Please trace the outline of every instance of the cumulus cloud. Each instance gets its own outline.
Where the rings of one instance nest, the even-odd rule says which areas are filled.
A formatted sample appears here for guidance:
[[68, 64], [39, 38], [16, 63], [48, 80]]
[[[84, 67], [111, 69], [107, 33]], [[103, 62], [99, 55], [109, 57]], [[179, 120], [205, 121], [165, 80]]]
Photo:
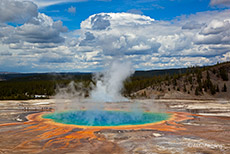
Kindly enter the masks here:
[[11, 56], [13, 54], [8, 51], [0, 51], [0, 55], [3, 56]]
[[210, 3], [210, 5], [214, 6], [218, 5], [223, 6], [230, 6], [230, 0], [211, 0]]
[[98, 15], [94, 15], [90, 20], [91, 20], [90, 24], [91, 22], [91, 26], [93, 30], [104, 30], [110, 26], [110, 22], [109, 20], [110, 16], [106, 14], [103, 15], [97, 14]]
[[228, 53], [223, 54], [223, 58], [222, 56], [221, 61], [230, 61], [230, 52], [226, 52]]
[[[230, 9], [223, 11], [212, 11], [199, 13], [185, 17], [182, 17], [175, 21], [157, 21], [149, 17], [143, 15], [124, 13], [102, 13], [93, 15], [81, 23], [81, 27], [79, 41], [76, 45], [76, 51], [87, 53], [93, 52], [97, 54], [85, 59], [87, 61], [90, 59], [89, 63], [94, 58], [98, 60], [98, 57], [110, 59], [112, 57], [122, 57], [124, 56], [130, 58], [135, 64], [136, 68], [147, 68], [152, 69], [152, 67], [179, 67], [205, 63], [210, 64], [219, 60], [226, 52], [230, 51], [229, 40], [230, 33], [229, 20]], [[185, 63], [183, 59], [190, 59], [190, 61]], [[204, 59], [199, 61], [193, 58]]]
[[149, 17], [141, 15], [136, 14], [124, 13], [99, 13], [101, 14], [92, 15], [86, 20], [81, 23], [81, 29], [83, 33], [82, 38], [80, 41], [79, 46], [93, 46], [102, 51], [104, 55], [117, 56], [123, 55], [142, 54], [146, 54], [156, 52], [160, 46], [160, 44], [152, 39], [147, 35], [148, 31], [144, 32], [143, 29], [151, 25], [155, 21]]
[[[28, 1], [8, 0], [0, 0], [0, 22], [6, 23], [0, 25], [0, 43], [6, 44], [10, 44], [9, 47], [14, 49], [19, 48], [24, 48], [24, 42], [33, 43], [59, 43], [64, 42], [64, 38], [60, 34], [67, 31], [67, 28], [63, 25], [61, 21], [53, 21], [51, 17], [41, 13], [38, 13], [37, 9], [37, 5], [32, 2]], [[21, 23], [21, 26], [14, 27], [6, 24], [9, 22]], [[32, 45], [33, 47], [37, 45]]]
[[229, 37], [230, 31], [230, 18], [228, 19], [217, 20], [215, 19], [213, 20], [204, 27], [202, 28], [199, 34], [197, 34], [196, 38], [196, 42], [194, 43], [201, 44], [230, 44], [230, 35]]
[[17, 36], [21, 37], [24, 41], [32, 43], [59, 43], [64, 41], [64, 38], [60, 36], [60, 33], [65, 32], [67, 31], [67, 27], [64, 27], [61, 21], [57, 21], [55, 22], [49, 17], [44, 14], [40, 14], [40, 12], [37, 18], [35, 18], [28, 23], [16, 28], [16, 36]]
[[89, 17], [81, 23], [81, 29], [64, 33], [68, 29], [63, 26], [61, 21], [54, 21], [49, 17], [40, 13], [35, 17], [33, 17], [21, 26], [15, 27], [8, 25], [4, 25], [0, 26], [0, 46], [2, 53], [0, 58], [1, 64], [7, 64], [5, 56], [8, 60], [12, 57], [11, 62], [15, 61], [15, 65], [26, 66], [32, 69], [55, 70], [91, 71], [100, 69], [105, 66], [103, 62], [107, 60], [110, 61], [115, 57], [121, 60], [128, 59], [132, 61], [136, 69], [152, 69], [161, 68], [184, 67], [195, 65], [206, 65], [215, 63], [218, 61], [225, 61], [229, 59], [230, 45], [230, 16], [229, 18], [230, 10], [223, 10], [221, 11], [213, 11], [203, 12], [187, 16], [178, 17], [178, 20], [168, 21], [159, 21], [143, 15], [127, 13], [103, 13], [95, 14]]
[[217, 20], [215, 19], [213, 20], [206, 26], [202, 29], [201, 34], [206, 35], [215, 34], [219, 34], [223, 32], [227, 32], [226, 31], [230, 30], [230, 19], [222, 20]]
[[[9, 30], [6, 30], [10, 33], [6, 34], [5, 33], [5, 38], [3, 39], [3, 43], [8, 43], [6, 44], [15, 43], [19, 43], [22, 41], [28, 42], [31, 43], [59, 43], [64, 42], [64, 38], [60, 36], [60, 33], [68, 31], [67, 30], [67, 28], [63, 26], [62, 22], [60, 21], [55, 21], [55, 22], [49, 17], [44, 14], [39, 13], [37, 17], [32, 18], [30, 21], [26, 23], [21, 26], [15, 27], [8, 27]], [[11, 30], [12, 28], [13, 30], [13, 31]]]
[[110, 56], [133, 55], [151, 55], [155, 53], [158, 53], [162, 55], [166, 55], [181, 54], [177, 52], [190, 48], [191, 48], [192, 42], [192, 37], [190, 33], [184, 33], [181, 27], [174, 25], [169, 22], [165, 22], [157, 21], [149, 17], [142, 15], [133, 14], [125, 13], [103, 13], [99, 14], [93, 15], [81, 23], [81, 29], [82, 33], [80, 41], [78, 47], [82, 49], [83, 46], [91, 46], [95, 49], [102, 52], [105, 55]]
[[32, 2], [28, 1], [24, 1], [10, 0], [0, 0], [0, 22], [4, 23], [7, 22], [13, 22], [18, 23], [20, 24], [25, 22], [29, 20], [33, 17], [36, 17], [38, 13], [37, 10], [37, 5], [36, 5]]
[[46, 53], [41, 56], [43, 57], [40, 57], [39, 61], [42, 63], [63, 63], [72, 62], [72, 58], [67, 56], [63, 56], [59, 54], [55, 53]]
[[129, 26], [148, 25], [155, 21], [154, 20], [147, 16], [135, 14], [127, 13], [101, 13], [90, 16], [88, 19], [87, 19], [81, 23], [81, 28], [84, 29], [93, 29], [98, 30], [97, 28], [95, 29], [94, 27], [102, 27], [104, 28], [99, 28], [99, 30], [101, 29], [103, 30], [107, 28], [111, 25], [112, 28], [124, 26], [127, 27]]
[[[60, 64], [70, 62], [72, 61], [72, 56], [70, 50], [62, 47], [61, 45], [65, 43], [65, 38], [61, 35], [69, 30], [63, 24], [60, 20], [55, 21], [50, 17], [42, 13], [38, 13], [36, 5], [32, 2], [27, 1], [5, 0], [0, 0], [0, 53], [0, 70], [8, 69], [9, 70], [16, 69], [20, 68], [21, 71], [27, 71], [36, 69], [37, 70], [45, 70], [55, 68], [58, 66], [57, 65], [51, 66], [46, 63], [55, 64]], [[21, 24], [17, 26], [11, 26], [9, 23]], [[58, 65], [59, 69], [62, 66]], [[47, 65], [42, 65], [42, 63], [46, 64]]]
[[187, 30], [199, 29], [204, 26], [204, 24], [200, 24], [195, 21], [190, 21], [188, 22], [182, 26], [182, 29], [189, 29]]

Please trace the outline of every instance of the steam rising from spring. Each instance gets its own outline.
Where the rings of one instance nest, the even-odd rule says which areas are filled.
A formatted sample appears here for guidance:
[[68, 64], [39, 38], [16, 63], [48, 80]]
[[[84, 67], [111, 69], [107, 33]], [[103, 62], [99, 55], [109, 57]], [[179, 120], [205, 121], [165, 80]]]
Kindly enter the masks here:
[[[83, 84], [78, 84], [71, 82], [68, 86], [64, 88], [60, 88], [56, 96], [56, 111], [60, 112], [64, 110], [81, 111], [80, 113], [84, 113], [84, 121], [87, 122], [87, 125], [93, 125], [99, 121], [105, 120], [109, 123], [117, 122], [123, 124], [127, 121], [127, 117], [124, 118], [123, 114], [108, 114], [111, 113], [105, 110], [108, 109], [121, 109], [121, 111], [126, 111], [130, 112], [129, 117], [130, 121], [144, 119], [144, 110], [153, 111], [159, 111], [152, 101], [147, 103], [136, 101], [134, 100], [127, 102], [125, 102], [129, 100], [121, 94], [123, 87], [123, 82], [134, 73], [131, 62], [127, 61], [123, 61], [115, 60], [110, 63], [109, 67], [104, 71], [100, 73], [96, 73], [93, 77], [94, 82], [88, 90], [92, 89], [89, 93], [89, 98], [84, 98], [84, 88]], [[79, 117], [74, 113], [70, 115], [68, 114], [64, 114], [61, 117], [62, 120], [75, 118]], [[121, 102], [123, 103], [116, 103]], [[76, 117], [73, 116], [76, 115]]]
[[123, 86], [123, 82], [130, 76], [134, 73], [134, 69], [132, 67], [131, 63], [129, 62], [113, 61], [112, 63], [107, 70], [101, 73], [99, 73], [95, 74], [94, 79], [94, 80], [96, 83], [95, 87], [93, 89], [90, 94], [90, 97], [91, 101], [96, 102], [114, 102], [127, 101], [128, 99], [121, 95], [122, 90]]

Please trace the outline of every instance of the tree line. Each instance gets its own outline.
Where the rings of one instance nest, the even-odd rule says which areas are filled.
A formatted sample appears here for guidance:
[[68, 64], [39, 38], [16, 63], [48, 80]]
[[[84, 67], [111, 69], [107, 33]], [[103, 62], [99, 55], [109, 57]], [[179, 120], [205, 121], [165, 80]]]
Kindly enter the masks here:
[[[226, 66], [222, 64], [218, 64], [214, 66], [205, 67], [193, 66], [182, 70], [184, 71], [173, 70], [167, 75], [167, 71], [158, 73], [158, 76], [155, 71], [151, 71], [147, 75], [145, 71], [142, 76], [140, 72], [126, 80], [124, 83], [124, 88], [122, 92], [125, 96], [131, 96], [131, 94], [142, 89], [149, 87], [156, 90], [161, 91], [165, 91], [176, 90], [185, 92], [189, 93], [193, 92], [197, 95], [201, 95], [205, 92], [209, 92], [210, 94], [214, 95], [219, 92], [227, 92], [228, 88], [226, 84], [229, 79], [228, 75], [230, 70], [229, 63], [228, 61]], [[81, 83], [81, 89], [76, 85], [76, 90], [84, 90], [85, 97], [87, 97], [92, 84], [95, 84], [92, 79], [92, 75], [90, 74], [76, 75], [72, 77], [69, 77], [65, 74], [61, 76], [54, 77], [46, 75], [28, 76], [5, 81], [0, 81], [0, 100], [19, 99], [34, 99], [36, 95], [45, 95], [41, 98], [48, 98], [56, 94], [58, 88], [67, 86], [72, 80], [76, 83]], [[220, 86], [213, 78], [215, 78], [224, 82], [224, 84]]]

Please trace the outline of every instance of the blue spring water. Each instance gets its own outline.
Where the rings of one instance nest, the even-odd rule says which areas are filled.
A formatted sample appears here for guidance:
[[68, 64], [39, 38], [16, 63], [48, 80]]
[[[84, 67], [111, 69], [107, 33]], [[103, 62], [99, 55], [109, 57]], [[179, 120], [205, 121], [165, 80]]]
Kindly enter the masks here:
[[90, 110], [79, 110], [75, 111], [57, 112], [43, 115], [43, 118], [50, 119], [51, 119], [56, 122], [66, 124], [71, 124], [85, 126], [117, 126], [134, 125], [138, 125], [157, 122], [169, 119], [170, 118], [170, 114], [164, 113], [141, 112], [123, 111], [112, 111], [102, 110], [98, 111]]

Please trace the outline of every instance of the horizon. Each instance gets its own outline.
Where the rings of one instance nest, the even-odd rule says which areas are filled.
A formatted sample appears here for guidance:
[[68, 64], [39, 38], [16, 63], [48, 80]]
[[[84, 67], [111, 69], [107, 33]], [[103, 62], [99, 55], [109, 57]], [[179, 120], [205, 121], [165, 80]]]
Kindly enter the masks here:
[[[49, 71], [51, 72], [12, 72], [4, 71], [0, 71], [0, 74], [8, 73], [9, 74], [53, 74], [51, 73], [57, 74], [68, 73], [66, 74], [71, 73], [87, 74], [99, 73], [97, 72], [99, 71], [91, 72], [77, 72], [79, 71], [73, 72], [66, 72], [62, 71], [58, 72], [52, 71], [54, 72]], [[155, 71], [159, 71], [174, 70], [188, 69], [194, 67], [207, 67], [214, 66], [218, 64], [227, 63], [229, 63], [230, 61], [227, 61], [225, 62], [220, 63], [218, 61], [216, 64], [210, 65], [205, 65], [201, 66], [197, 65], [196, 66], [180, 67], [182, 68], [178, 67], [167, 68], [151, 69], [146, 70], [136, 69], [135, 72], [141, 71], [140, 72], [144, 71], [142, 72]]]
[[214, 0], [188, 0], [184, 1], [140, 0], [133, 1], [129, 0], [66, 0], [53, 0], [49, 1], [45, 0], [1, 0], [0, 11], [0, 72], [36, 73], [59, 72], [96, 72], [101, 71], [110, 65], [110, 62], [115, 60], [131, 62], [133, 69], [142, 71], [181, 68], [186, 68], [190, 66], [204, 66], [213, 65], [219, 62], [225, 62], [230, 61], [230, 39], [229, 35], [230, 31], [230, 0], [224, 0], [220, 1]]

